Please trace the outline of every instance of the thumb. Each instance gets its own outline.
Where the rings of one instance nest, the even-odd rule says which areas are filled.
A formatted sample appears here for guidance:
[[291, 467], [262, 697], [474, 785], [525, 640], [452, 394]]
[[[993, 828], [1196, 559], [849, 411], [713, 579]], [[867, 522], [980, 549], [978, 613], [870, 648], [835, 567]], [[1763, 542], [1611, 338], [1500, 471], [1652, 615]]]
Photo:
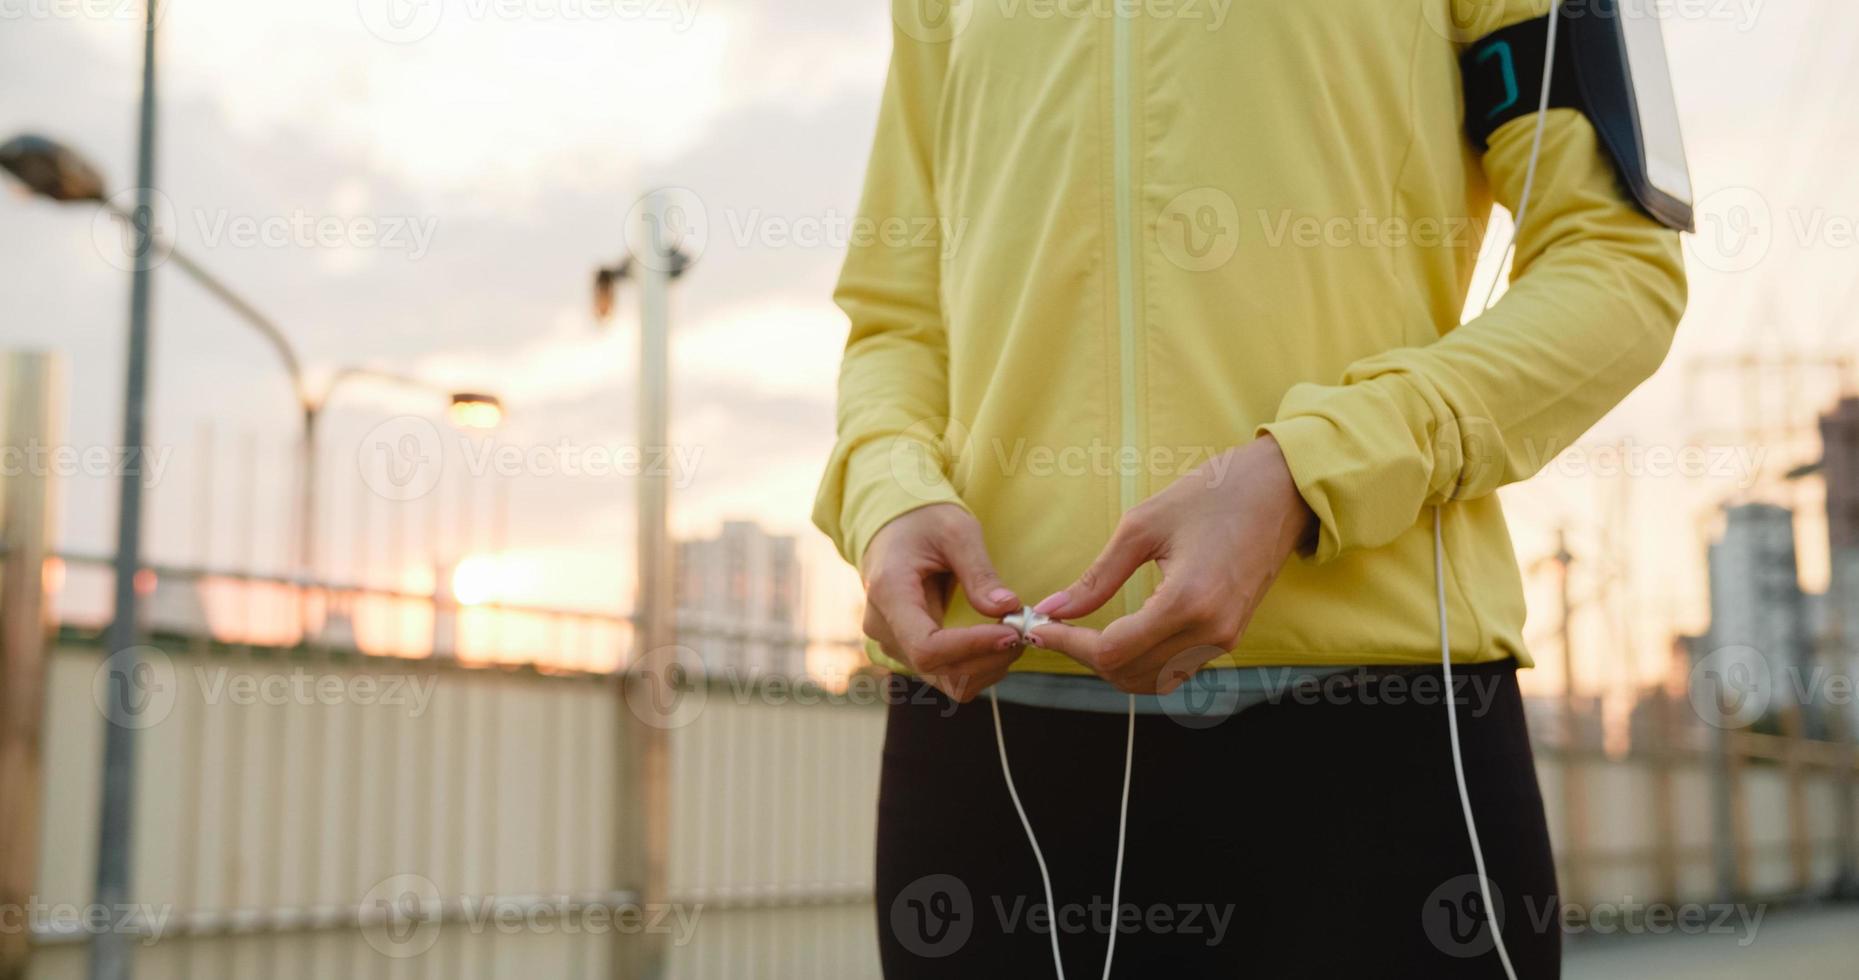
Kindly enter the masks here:
[[1133, 515], [1126, 515], [1104, 549], [1073, 584], [1041, 601], [1035, 609], [1056, 620], [1075, 619], [1096, 611], [1112, 598], [1138, 569], [1156, 556], [1156, 547], [1146, 525]]
[[987, 552], [978, 523], [971, 520], [956, 524], [943, 541], [942, 552], [971, 606], [983, 614], [998, 617], [1017, 611], [1022, 606], [1017, 596], [1004, 585]]

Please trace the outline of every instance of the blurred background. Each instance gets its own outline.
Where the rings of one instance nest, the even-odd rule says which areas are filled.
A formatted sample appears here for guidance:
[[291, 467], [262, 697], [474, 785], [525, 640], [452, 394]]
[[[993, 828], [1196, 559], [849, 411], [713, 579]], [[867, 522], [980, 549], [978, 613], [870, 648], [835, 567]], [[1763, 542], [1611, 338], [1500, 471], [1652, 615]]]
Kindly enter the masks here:
[[[829, 297], [853, 220], [890, 44], [888, 5], [844, 0], [384, 0], [288, 5], [192, 0], [0, 0], [0, 655], [0, 977], [482, 976], [869, 977], [877, 973], [869, 869], [882, 699], [858, 649], [859, 583], [807, 523], [813, 490], [833, 437], [832, 394], [846, 326]], [[1663, 17], [1700, 200], [1698, 233], [1686, 239], [1692, 304], [1664, 370], [1535, 479], [1503, 491], [1528, 585], [1536, 669], [1524, 677], [1564, 890], [1570, 977], [1851, 977], [1859, 942], [1859, 540], [1859, 182], [1856, 178], [1859, 10], [1841, 0], [1646, 0]], [[140, 500], [132, 550], [119, 535], [123, 494]]]

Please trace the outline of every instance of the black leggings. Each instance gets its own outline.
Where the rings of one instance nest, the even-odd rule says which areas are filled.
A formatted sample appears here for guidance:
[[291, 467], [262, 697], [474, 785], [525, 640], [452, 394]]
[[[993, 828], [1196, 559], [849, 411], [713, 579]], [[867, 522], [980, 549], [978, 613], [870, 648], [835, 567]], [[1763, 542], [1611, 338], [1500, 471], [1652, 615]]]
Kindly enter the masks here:
[[[1210, 726], [1157, 715], [1138, 716], [1114, 977], [1134, 978], [1503, 978], [1487, 928], [1452, 768], [1438, 667], [1356, 670], [1289, 693]], [[1028, 978], [1052, 976], [1049, 924], [1056, 921], [1067, 977], [1099, 978], [1106, 946], [1127, 719], [1118, 715], [1000, 705], [1013, 776], [1052, 874], [1057, 916], [1048, 914], [1039, 871], [1002, 780], [987, 697], [961, 707], [913, 679], [894, 678], [883, 759], [877, 840], [876, 907], [885, 977]], [[1513, 663], [1454, 668], [1466, 775], [1506, 945], [1520, 979], [1559, 977], [1560, 937], [1555, 871]]]

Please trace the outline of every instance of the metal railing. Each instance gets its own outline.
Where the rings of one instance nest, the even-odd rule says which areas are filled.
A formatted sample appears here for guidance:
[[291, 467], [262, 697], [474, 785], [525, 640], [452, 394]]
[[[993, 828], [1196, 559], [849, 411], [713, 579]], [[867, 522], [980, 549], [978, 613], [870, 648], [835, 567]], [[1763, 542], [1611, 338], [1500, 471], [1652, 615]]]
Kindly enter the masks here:
[[[526, 664], [550, 671], [605, 673], [623, 669], [631, 660], [634, 618], [631, 614], [496, 601], [462, 603], [442, 589], [418, 591], [345, 583], [310, 583], [282, 574], [153, 563], [144, 566], [144, 627], [156, 633], [247, 646], [307, 648], [402, 657], [442, 656], [470, 663]], [[792, 632], [703, 623], [679, 623], [678, 640], [685, 643], [759, 644], [777, 648], [855, 651], [863, 648], [860, 639], [808, 637]], [[66, 553], [58, 556], [52, 600], [65, 627], [101, 633], [108, 614], [100, 608], [67, 608], [59, 600], [73, 591], [73, 578], [91, 575], [100, 589], [113, 571], [108, 556]]]
[[[630, 936], [563, 929], [599, 911], [616, 918], [639, 900], [625, 862], [626, 799], [642, 776], [625, 765], [629, 620], [621, 614], [484, 605], [497, 615], [562, 621], [542, 634], [572, 655], [533, 657], [527, 644], [474, 644], [497, 620], [459, 620], [455, 647], [371, 654], [333, 643], [332, 616], [373, 601], [430, 625], [447, 603], [430, 595], [343, 586], [312, 586], [320, 631], [276, 646], [246, 641], [234, 613], [202, 601], [196, 630], [159, 621], [191, 606], [163, 605], [161, 589], [220, 584], [235, 599], [298, 609], [302, 585], [287, 578], [155, 566], [150, 589], [152, 693], [138, 742], [143, 756], [135, 895], [162, 916], [161, 926], [124, 927], [158, 941], [137, 954], [150, 976], [386, 974], [395, 959], [413, 959], [441, 975], [596, 977], [623, 974]], [[870, 860], [882, 727], [882, 689], [866, 677], [844, 689], [727, 674], [681, 678], [679, 694], [695, 706], [669, 714], [671, 836], [666, 904], [694, 923], [670, 950], [672, 977], [867, 976], [875, 974]], [[1811, 896], [1825, 889], [1842, 846], [1834, 815], [1859, 761], [1848, 746], [1745, 732], [1723, 733], [1730, 770], [1720, 767], [1713, 736], [1672, 703], [1654, 734], [1610, 755], [1573, 728], [1537, 744], [1539, 769], [1569, 900], [1757, 901]], [[94, 618], [61, 628], [47, 670], [40, 897], [83, 905], [94, 841], [98, 678], [107, 676]], [[33, 930], [34, 975], [52, 975], [82, 952], [83, 929], [55, 924]], [[1713, 779], [1726, 778], [1739, 816], [1726, 833], [1709, 819]], [[54, 596], [63, 597], [95, 559], [66, 556]], [[714, 632], [736, 642], [806, 642], [748, 630]], [[1737, 872], [1727, 894], [1718, 871], [1727, 847]], [[522, 923], [514, 934], [497, 930], [497, 915]]]
[[[431, 928], [447, 936], [433, 956], [476, 957], [491, 911], [539, 931], [565, 916], [619, 915], [640, 900], [623, 860], [627, 795], [640, 791], [625, 762], [628, 669], [638, 665], [627, 615], [494, 603], [467, 606], [413, 591], [304, 583], [282, 576], [150, 565], [142, 583], [148, 637], [134, 715], [140, 750], [135, 903], [116, 928], [156, 942], [182, 976], [235, 974], [252, 961], [268, 975], [315, 975], [364, 951], [393, 958], [396, 933]], [[880, 712], [858, 708], [877, 703], [803, 679], [746, 677], [724, 672], [678, 680], [698, 709], [678, 714], [671, 736], [670, 905], [738, 923], [693, 937], [684, 962], [732, 962], [759, 939], [755, 916], [818, 909], [829, 923], [821, 953], [867, 976], [865, 918], [832, 910], [860, 907], [870, 896], [869, 846], [844, 849], [870, 833], [864, 801], [874, 796]], [[32, 893], [81, 907], [86, 902], [95, 823], [96, 736], [105, 723], [93, 694], [108, 672], [100, 618], [84, 615], [84, 577], [110, 571], [98, 556], [63, 555], [52, 562], [46, 598], [62, 614], [47, 668], [41, 871]], [[45, 922], [31, 928], [39, 964], [81, 955], [88, 931], [77, 923]], [[844, 649], [853, 643], [706, 625], [681, 639]], [[560, 976], [607, 976], [627, 943], [580, 939]], [[246, 624], [295, 623], [299, 609], [312, 609], [309, 634], [293, 629], [254, 635]]]

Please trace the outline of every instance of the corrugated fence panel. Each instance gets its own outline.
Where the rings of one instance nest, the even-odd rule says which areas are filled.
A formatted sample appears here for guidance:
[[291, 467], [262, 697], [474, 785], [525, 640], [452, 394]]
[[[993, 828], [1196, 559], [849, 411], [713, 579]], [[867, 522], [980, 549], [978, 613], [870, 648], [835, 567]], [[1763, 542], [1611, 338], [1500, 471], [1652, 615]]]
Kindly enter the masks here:
[[[860, 683], [841, 696], [779, 682], [699, 681], [683, 695], [703, 699], [670, 732], [670, 906], [616, 924], [612, 910], [638, 907], [617, 869], [625, 707], [612, 676], [464, 667], [453, 662], [215, 650], [150, 650], [135, 685], [140, 733], [135, 892], [165, 936], [138, 954], [141, 977], [585, 978], [614, 976], [616, 959], [648, 924], [669, 938], [668, 973], [680, 980], [869, 978], [877, 973], [871, 863], [884, 714], [880, 686]], [[1615, 758], [1538, 746], [1539, 776], [1561, 862], [1580, 861], [1589, 901], [1716, 899], [1712, 773], [1707, 755], [1656, 757]], [[90, 897], [103, 721], [95, 690], [104, 660], [94, 647], [66, 644], [49, 660], [40, 900], [82, 906]], [[1751, 890], [1758, 896], [1798, 893], [1787, 769], [1755, 761], [1740, 768]], [[1826, 769], [1803, 772], [1808, 869], [1818, 883], [1833, 875], [1840, 788]], [[86, 952], [81, 934], [36, 934], [33, 978], [81, 977]], [[1580, 768], [1588, 841], [1579, 855], [1569, 847], [1564, 797], [1570, 765]], [[1654, 804], [1662, 777], [1670, 780], [1672, 826], [1660, 826]], [[1669, 841], [1679, 895], [1665, 896], [1658, 863]]]

